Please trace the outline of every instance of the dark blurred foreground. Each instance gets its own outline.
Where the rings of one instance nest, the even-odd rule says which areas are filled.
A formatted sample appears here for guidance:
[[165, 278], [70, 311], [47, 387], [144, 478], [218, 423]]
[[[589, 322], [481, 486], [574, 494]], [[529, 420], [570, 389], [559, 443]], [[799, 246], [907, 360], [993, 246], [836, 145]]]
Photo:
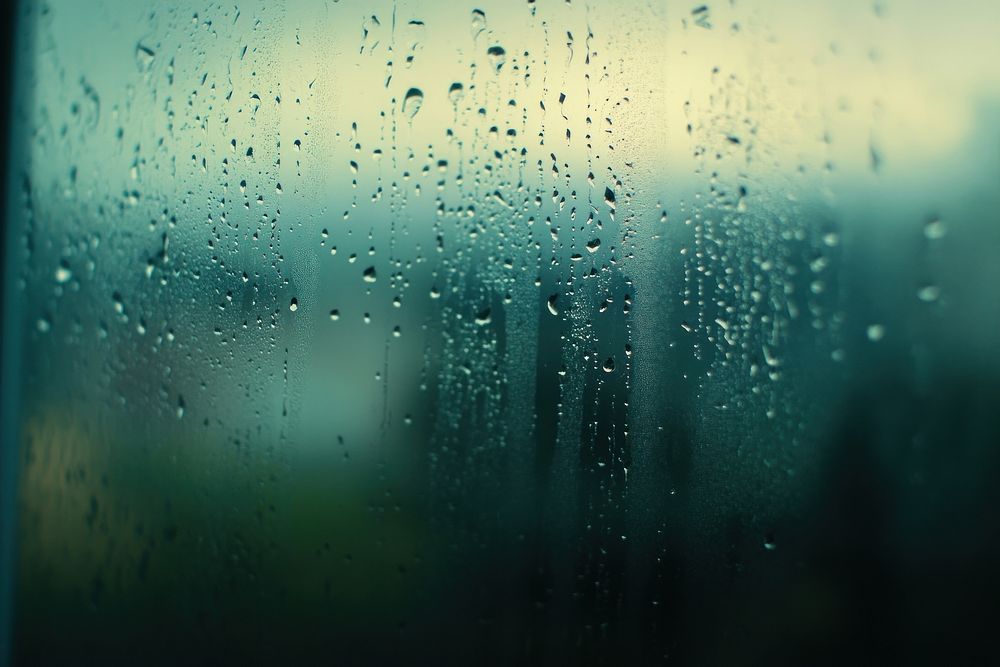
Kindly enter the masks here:
[[[690, 512], [690, 443], [681, 416], [667, 429], [658, 454], [673, 489], [656, 495], [661, 524], [633, 541], [605, 539], [586, 525], [563, 526], [567, 541], [546, 529], [539, 514], [512, 516], [520, 500], [494, 498], [496, 512], [477, 507], [454, 507], [450, 520], [422, 528], [455, 538], [397, 546], [399, 563], [362, 562], [394, 547], [387, 543], [354, 557], [339, 546], [310, 541], [307, 528], [272, 531], [271, 556], [252, 556], [259, 537], [235, 534], [220, 539], [218, 549], [233, 549], [225, 568], [198, 562], [211, 552], [172, 524], [141, 536], [172, 560], [142, 563], [137, 575], [111, 570], [74, 593], [34, 579], [19, 589], [14, 664], [244, 664], [249, 663], [418, 664], [990, 664], [994, 652], [992, 628], [1000, 586], [1000, 531], [993, 512], [1000, 502], [999, 384], [996, 378], [943, 374], [935, 379], [933, 394], [917, 395], [888, 366], [871, 382], [854, 388], [845, 398], [819, 475], [796, 511], [762, 525], [755, 516], [732, 511], [720, 530], [705, 529]], [[602, 503], [601, 479], [594, 475], [578, 480], [581, 502]], [[370, 506], [371, 532], [407, 543], [407, 528], [385, 531], [385, 520]], [[308, 572], [287, 571], [280, 556], [314, 549]], [[606, 506], [610, 525], [620, 528], [628, 521], [620, 507]], [[295, 587], [296, 578], [325, 579], [314, 591]], [[350, 533], [362, 543], [366, 524], [332, 529]], [[321, 511], [304, 522], [323, 522]]]

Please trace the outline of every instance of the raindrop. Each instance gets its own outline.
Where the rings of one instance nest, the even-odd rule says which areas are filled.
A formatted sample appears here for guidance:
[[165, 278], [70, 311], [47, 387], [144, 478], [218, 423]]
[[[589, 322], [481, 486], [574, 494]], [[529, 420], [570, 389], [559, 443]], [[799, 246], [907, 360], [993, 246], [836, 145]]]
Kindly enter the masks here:
[[471, 14], [472, 28], [472, 32], [473, 38], [475, 38], [486, 29], [486, 17], [484, 11], [479, 9], [474, 9]]
[[609, 357], [604, 363], [602, 369], [603, 367], [604, 372], [608, 373], [612, 373], [615, 369], [615, 362], [613, 357]]
[[448, 96], [452, 104], [456, 106], [464, 99], [464, 87], [462, 83], [455, 82], [449, 87]]
[[880, 324], [873, 324], [868, 326], [866, 331], [868, 339], [873, 342], [881, 341], [885, 334], [885, 327]]
[[703, 28], [708, 29], [712, 28], [709, 15], [709, 7], [706, 5], [700, 5], [692, 10], [691, 13], [694, 19], [695, 24]]
[[55, 281], [61, 284], [67, 282], [72, 278], [72, 273], [64, 260], [60, 263], [55, 272]]
[[370, 266], [364, 270], [363, 274], [363, 278], [365, 282], [372, 283], [376, 282], [376, 271], [374, 267]]
[[547, 301], [547, 308], [550, 313], [554, 316], [558, 316], [559, 312], [557, 306], [558, 293], [550, 295]]
[[411, 119], [418, 113], [423, 103], [424, 99], [422, 91], [417, 88], [410, 88], [406, 93], [403, 104], [403, 112]]
[[936, 301], [940, 298], [941, 291], [940, 287], [935, 285], [926, 285], [917, 290], [917, 296], [921, 301], [929, 303]]
[[604, 195], [604, 200], [606, 204], [612, 211], [616, 211], [616, 198], [614, 192], [608, 187], [606, 187]]
[[135, 54], [138, 66], [140, 71], [145, 72], [151, 68], [155, 55], [154, 51], [147, 47], [141, 44], [137, 44]]
[[924, 233], [927, 239], [934, 240], [940, 239], [945, 235], [947, 230], [945, 225], [939, 218], [934, 218], [925, 223], [924, 229]]
[[488, 48], [487, 53], [491, 64], [495, 72], [499, 72], [506, 60], [506, 52], [504, 48], [498, 45], [495, 45]]
[[298, 309], [298, 301], [296, 297], [293, 297], [290, 302], [289, 306], [289, 310], [292, 312], [296, 312]]
[[491, 308], [485, 308], [477, 313], [475, 319], [475, 323], [481, 326], [490, 323], [491, 319]]

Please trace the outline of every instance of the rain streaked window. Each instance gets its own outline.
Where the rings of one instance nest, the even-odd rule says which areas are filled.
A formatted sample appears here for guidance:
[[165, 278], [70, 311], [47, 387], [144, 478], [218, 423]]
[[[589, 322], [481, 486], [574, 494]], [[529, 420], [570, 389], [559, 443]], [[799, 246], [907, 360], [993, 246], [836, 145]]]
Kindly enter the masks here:
[[877, 0], [667, 2], [555, 0], [21, 1], [8, 10], [5, 109], [0, 664], [982, 664], [990, 662], [1000, 540], [994, 515], [1000, 499], [1000, 6], [985, 1]]

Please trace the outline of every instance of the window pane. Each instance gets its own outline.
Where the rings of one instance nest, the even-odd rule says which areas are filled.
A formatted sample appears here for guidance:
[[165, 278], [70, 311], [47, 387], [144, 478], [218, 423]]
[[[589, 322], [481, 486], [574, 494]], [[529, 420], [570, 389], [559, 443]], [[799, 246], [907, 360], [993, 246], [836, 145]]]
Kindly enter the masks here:
[[233, 662], [445, 663], [760, 664], [983, 662], [999, 583], [995, 521], [1000, 467], [1000, 300], [1000, 131], [1000, 6], [968, 0], [678, 3], [487, 0], [471, 3], [398, 0], [209, 3], [51, 0], [17, 9], [7, 188], [4, 371], [6, 617], [12, 663]]

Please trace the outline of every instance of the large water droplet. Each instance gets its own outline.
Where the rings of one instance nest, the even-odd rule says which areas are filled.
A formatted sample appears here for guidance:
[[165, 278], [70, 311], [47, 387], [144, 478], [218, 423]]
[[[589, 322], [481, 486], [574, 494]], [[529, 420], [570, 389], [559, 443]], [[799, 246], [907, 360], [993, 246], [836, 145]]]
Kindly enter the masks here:
[[614, 192], [608, 187], [606, 187], [604, 195], [604, 200], [607, 205], [612, 211], [616, 210], [616, 198]]
[[549, 312], [554, 316], [558, 316], [559, 312], [557, 306], [558, 293], [550, 295], [547, 301], [547, 307]]
[[471, 28], [473, 37], [476, 38], [479, 34], [485, 30], [487, 25], [484, 11], [480, 9], [474, 9], [471, 14], [472, 28]]
[[945, 236], [947, 230], [945, 225], [939, 218], [933, 218], [925, 223], [924, 231], [925, 237], [931, 240], [936, 240]]
[[153, 63], [155, 56], [154, 51], [147, 47], [139, 43], [136, 47], [135, 56], [139, 70], [143, 72], [149, 71]]
[[424, 99], [422, 91], [417, 88], [410, 88], [405, 95], [403, 105], [403, 112], [412, 119], [419, 111], [422, 106]]
[[499, 72], [506, 60], [506, 52], [504, 48], [498, 45], [495, 45], [488, 48], [487, 53], [491, 64], [495, 72]]
[[868, 339], [874, 342], [880, 341], [885, 336], [885, 327], [880, 324], [873, 324], [868, 326], [866, 332]]
[[921, 301], [929, 303], [937, 301], [940, 298], [941, 292], [940, 286], [929, 284], [919, 288], [917, 292], [917, 296]]
[[55, 281], [61, 284], [68, 282], [72, 277], [72, 273], [64, 259], [57, 268], [55, 272]]

